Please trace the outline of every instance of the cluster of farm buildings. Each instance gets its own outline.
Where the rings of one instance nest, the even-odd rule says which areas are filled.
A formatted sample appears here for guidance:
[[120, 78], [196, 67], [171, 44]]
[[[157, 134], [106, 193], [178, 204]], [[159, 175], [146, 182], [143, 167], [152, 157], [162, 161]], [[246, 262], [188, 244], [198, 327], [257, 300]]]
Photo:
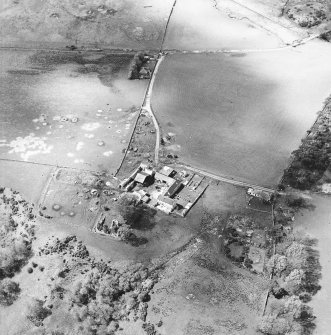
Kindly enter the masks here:
[[174, 213], [184, 217], [201, 196], [209, 184], [203, 179], [205, 178], [196, 174], [183, 170], [179, 172], [168, 166], [164, 166], [158, 171], [145, 164], [141, 164], [128, 178], [123, 180], [119, 186], [123, 191], [130, 192], [135, 195], [144, 203], [148, 206], [158, 209], [168, 214]]

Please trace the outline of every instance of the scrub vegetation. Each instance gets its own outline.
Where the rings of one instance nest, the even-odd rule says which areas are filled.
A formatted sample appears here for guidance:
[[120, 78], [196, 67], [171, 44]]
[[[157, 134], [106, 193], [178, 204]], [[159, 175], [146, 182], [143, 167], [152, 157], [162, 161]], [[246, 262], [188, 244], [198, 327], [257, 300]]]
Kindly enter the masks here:
[[312, 334], [315, 328], [315, 316], [312, 307], [306, 304], [311, 301], [312, 297], [321, 289], [320, 283], [321, 277], [321, 266], [319, 260], [320, 255], [316, 248], [317, 241], [309, 236], [293, 234], [293, 224], [297, 215], [305, 211], [313, 211], [315, 206], [309, 203], [309, 201], [294, 193], [277, 197], [275, 205], [274, 214], [275, 222], [276, 226], [281, 227], [281, 234], [278, 234], [274, 240], [275, 246], [274, 251], [266, 263], [265, 269], [272, 279], [265, 312], [258, 327], [260, 333], [269, 335], [286, 334]]
[[307, 133], [308, 133], [307, 137], [303, 139], [299, 148], [292, 153], [292, 161], [289, 167], [285, 170], [282, 182], [283, 186], [289, 185], [290, 186], [298, 189], [305, 190], [313, 188], [319, 180], [320, 180], [330, 164], [330, 152], [331, 134], [329, 125], [331, 118], [331, 98], [328, 98], [324, 109], [320, 112], [314, 125]]
[[7, 189], [1, 188], [0, 191], [0, 207], [1, 211], [0, 226], [0, 280], [7, 277], [11, 278], [27, 263], [32, 254], [31, 247], [34, 234], [34, 227], [31, 221], [35, 218], [32, 213], [32, 209], [18, 194]]
[[18, 283], [7, 278], [0, 281], [0, 304], [6, 306], [13, 304], [13, 303], [18, 297], [21, 291]]

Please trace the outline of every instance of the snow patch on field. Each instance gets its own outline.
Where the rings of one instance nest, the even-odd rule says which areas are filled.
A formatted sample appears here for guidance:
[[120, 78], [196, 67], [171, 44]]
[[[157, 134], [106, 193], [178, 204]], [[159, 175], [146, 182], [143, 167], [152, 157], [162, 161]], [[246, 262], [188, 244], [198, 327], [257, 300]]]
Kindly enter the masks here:
[[106, 151], [108, 152], [104, 152], [103, 155], [107, 157], [111, 156], [113, 153], [112, 151]]
[[76, 146], [76, 150], [79, 151], [83, 148], [84, 144], [84, 142], [78, 142]]
[[86, 131], [93, 131], [97, 129], [101, 126], [101, 124], [97, 122], [92, 122], [90, 123], [86, 123], [82, 125], [81, 129], [85, 130]]
[[12, 149], [8, 151], [9, 154], [16, 153], [20, 154], [20, 156], [24, 161], [28, 161], [30, 157], [35, 155], [42, 154], [48, 154], [53, 150], [53, 145], [47, 145], [45, 141], [46, 141], [46, 137], [40, 137], [36, 136], [32, 133], [25, 137], [18, 137], [6, 145]]

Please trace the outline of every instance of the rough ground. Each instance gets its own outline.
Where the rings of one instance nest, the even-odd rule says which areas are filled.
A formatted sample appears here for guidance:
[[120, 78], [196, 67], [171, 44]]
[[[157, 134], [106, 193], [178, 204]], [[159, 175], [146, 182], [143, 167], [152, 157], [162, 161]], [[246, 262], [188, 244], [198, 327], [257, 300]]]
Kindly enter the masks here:
[[[69, 230], [65, 229], [55, 211], [41, 205], [36, 211], [8, 189], [4, 190], [2, 198], [2, 212], [6, 214], [2, 223], [2, 229], [8, 229], [12, 212], [16, 212], [21, 200], [26, 214], [34, 220], [34, 213], [39, 214], [35, 222], [30, 222], [24, 217], [18, 216], [28, 234], [29, 251], [15, 270], [12, 279], [19, 287], [19, 292], [11, 303], [0, 308], [1, 325], [9, 335], [23, 331], [27, 334], [40, 334], [46, 331], [56, 331], [65, 334], [134, 334], [144, 334], [155, 328], [158, 334], [168, 334], [175, 331], [179, 334], [199, 333], [199, 329], [207, 329], [215, 333], [226, 331], [247, 334], [254, 334], [263, 306], [268, 284], [268, 279], [252, 274], [241, 265], [233, 265], [223, 254], [222, 240], [217, 237], [217, 232], [224, 230], [227, 213], [234, 212], [250, 217], [260, 224], [267, 224], [260, 213], [246, 208], [246, 199], [243, 190], [227, 185], [210, 184], [212, 194], [226, 194], [238, 199], [236, 206], [230, 201], [220, 208], [214, 196], [204, 198], [202, 207], [198, 206], [203, 216], [199, 217], [194, 209], [186, 224], [179, 220], [169, 225], [166, 215], [153, 227], [136, 227], [134, 231], [148, 238], [148, 244], [129, 247], [136, 250], [136, 259], [130, 259], [129, 255], [119, 258], [103, 248], [102, 244], [96, 245], [90, 242], [99, 234], [89, 232], [90, 236], [84, 242], [68, 231], [75, 231], [80, 235], [85, 228], [77, 226], [74, 222], [66, 221]], [[117, 248], [117, 252], [129, 252], [125, 244], [104, 236], [104, 242]], [[61, 180], [69, 182], [72, 178], [85, 181], [94, 179], [80, 176], [74, 177], [71, 173], [62, 175]], [[20, 235], [21, 228], [14, 223], [10, 239], [16, 242]], [[210, 324], [205, 324], [201, 312], [210, 319]], [[173, 239], [166, 242], [158, 239], [162, 236]], [[61, 210], [68, 215], [66, 205], [62, 204]], [[178, 305], [182, 306], [180, 315], [175, 311]], [[189, 238], [180, 235], [179, 226]], [[21, 312], [18, 316], [14, 312], [18, 307]], [[241, 322], [250, 315], [250, 322]], [[236, 319], [231, 316], [234, 312], [238, 313]], [[194, 225], [193, 216], [198, 219]], [[1, 270], [5, 266], [2, 259]], [[106, 207], [104, 200], [99, 201]], [[54, 218], [48, 218], [51, 212]], [[110, 201], [107, 206], [113, 206]]]
[[150, 1], [144, 0], [139, 2], [130, 0], [119, 1], [109, 0], [105, 1], [99, 0], [86, 0], [75, 2], [68, 0], [59, 2], [55, 0], [3, 0], [0, 5], [0, 36], [1, 44], [11, 46], [62, 47], [74, 45], [80, 47], [120, 49], [126, 48], [133, 49], [159, 49], [160, 47], [167, 18], [172, 4], [171, 0], [157, 0], [151, 5]]

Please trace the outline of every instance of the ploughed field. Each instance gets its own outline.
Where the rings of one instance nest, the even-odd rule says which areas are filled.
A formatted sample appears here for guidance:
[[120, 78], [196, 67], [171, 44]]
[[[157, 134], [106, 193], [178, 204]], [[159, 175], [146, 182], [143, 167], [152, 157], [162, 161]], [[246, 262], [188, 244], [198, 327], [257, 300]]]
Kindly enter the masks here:
[[127, 76], [128, 70], [133, 54], [111, 54], [94, 52], [15, 51], [3, 49], [0, 53], [1, 58], [0, 81], [0, 158], [96, 170], [107, 170], [111, 172], [117, 169], [123, 156], [143, 99], [147, 81], [128, 81]]
[[[316, 114], [322, 107], [322, 102], [328, 95], [331, 79], [329, 75], [331, 67], [327, 60], [331, 55], [331, 51], [326, 43], [312, 42], [295, 49], [287, 49], [266, 53], [232, 54], [184, 54], [168, 55], [160, 67], [153, 91], [152, 105], [164, 134], [169, 133], [175, 134], [176, 145], [170, 145], [169, 149], [175, 148], [181, 162], [219, 174], [266, 186], [276, 185], [288, 163], [291, 152], [297, 148], [301, 140], [316, 118]], [[321, 61], [325, 66], [321, 67]]]

